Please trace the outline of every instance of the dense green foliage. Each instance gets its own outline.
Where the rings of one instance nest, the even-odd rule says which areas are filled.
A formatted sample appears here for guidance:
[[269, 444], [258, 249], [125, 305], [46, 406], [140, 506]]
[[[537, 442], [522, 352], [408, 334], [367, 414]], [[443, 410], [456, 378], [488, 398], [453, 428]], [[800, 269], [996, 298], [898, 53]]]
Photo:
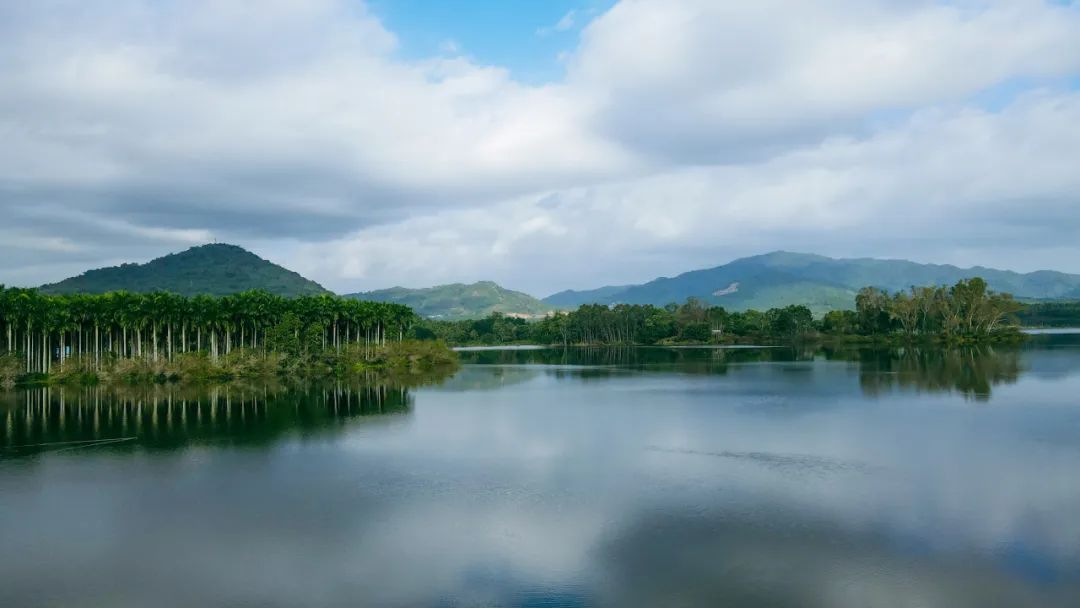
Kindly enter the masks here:
[[527, 294], [506, 289], [493, 282], [485, 281], [472, 284], [452, 284], [420, 289], [397, 287], [382, 290], [352, 294], [346, 296], [365, 300], [397, 303], [407, 305], [423, 317], [442, 319], [479, 319], [494, 313], [501, 313], [506, 315], [538, 317], [550, 311], [554, 308]]
[[50, 295], [73, 294], [99, 294], [121, 291], [140, 293], [164, 291], [186, 296], [204, 295], [223, 296], [251, 290], [261, 290], [279, 296], [291, 297], [328, 293], [324, 288], [294, 272], [263, 259], [239, 247], [225, 244], [212, 244], [193, 248], [156, 259], [144, 264], [125, 264], [121, 266], [91, 270], [58, 283], [42, 286], [40, 292]]
[[976, 337], [989, 336], [1009, 327], [1007, 323], [1016, 321], [1016, 315], [1023, 307], [1009, 295], [990, 291], [983, 279], [977, 277], [957, 282], [952, 288], [938, 287], [913, 288], [908, 292], [897, 292], [891, 296], [875, 288], [863, 288], [856, 297], [856, 311], [854, 319], [858, 330], [868, 334], [887, 334], [899, 332], [905, 335], [935, 335]]
[[36, 374], [108, 372], [126, 378], [181, 375], [209, 376], [222, 369], [265, 370], [267, 366], [295, 370], [300, 366], [336, 367], [348, 361], [374, 360], [389, 340], [401, 340], [417, 318], [407, 306], [342, 298], [325, 294], [288, 299], [257, 290], [223, 297], [198, 296], [190, 298], [164, 292], [141, 294], [119, 292], [102, 295], [47, 296], [30, 289], [5, 289], [0, 285], [0, 370], [10, 375], [17, 361], [18, 372], [31, 378]]
[[911, 285], [951, 285], [963, 279], [983, 277], [992, 290], [1011, 293], [1023, 299], [1080, 298], [1080, 276], [1047, 271], [1024, 274], [983, 268], [960, 269], [954, 266], [922, 264], [900, 260], [854, 259], [834, 259], [815, 255], [775, 252], [768, 254], [740, 259], [719, 267], [689, 272], [670, 278], [661, 278], [641, 285], [576, 292], [561, 292], [544, 300], [549, 303], [569, 307], [592, 303], [609, 304], [621, 303], [662, 305], [669, 302], [682, 302], [692, 297], [714, 306], [721, 306], [730, 311], [777, 308], [799, 304], [807, 306], [816, 316], [831, 310], [848, 309], [861, 286], [872, 286], [891, 292], [908, 289]]
[[416, 335], [439, 338], [453, 344], [490, 344], [517, 343], [557, 344], [648, 344], [759, 341], [786, 341], [823, 335], [906, 340], [915, 339], [975, 340], [1017, 335], [1017, 328], [1011, 322], [1021, 306], [1009, 295], [989, 291], [981, 278], [960, 281], [950, 288], [940, 287], [915, 288], [890, 294], [872, 287], [861, 289], [855, 298], [855, 310], [830, 311], [816, 321], [808, 306], [792, 305], [766, 310], [732, 311], [691, 298], [682, 305], [653, 306], [649, 304], [585, 305], [570, 313], [556, 313], [535, 323], [498, 315], [475, 321], [424, 321], [413, 330]]
[[1044, 302], [1028, 304], [1018, 315], [1025, 326], [1036, 327], [1080, 327], [1080, 300], [1071, 302]]

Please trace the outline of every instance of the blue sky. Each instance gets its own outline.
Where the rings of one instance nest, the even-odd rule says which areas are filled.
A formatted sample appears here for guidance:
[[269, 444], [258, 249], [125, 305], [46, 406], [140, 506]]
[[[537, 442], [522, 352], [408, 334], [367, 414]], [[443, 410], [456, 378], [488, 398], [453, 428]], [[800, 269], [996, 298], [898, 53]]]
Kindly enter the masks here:
[[[517, 80], [532, 83], [557, 81], [564, 72], [558, 55], [574, 50], [579, 29], [591, 19], [614, 4], [614, 0], [532, 0], [518, 1], [496, 0], [369, 0], [369, 10], [380, 18], [386, 26], [398, 36], [402, 56], [409, 58], [422, 58], [444, 53], [448, 44], [457, 45], [461, 52], [480, 63], [508, 68]], [[568, 14], [573, 25], [561, 30], [554, 27]]]

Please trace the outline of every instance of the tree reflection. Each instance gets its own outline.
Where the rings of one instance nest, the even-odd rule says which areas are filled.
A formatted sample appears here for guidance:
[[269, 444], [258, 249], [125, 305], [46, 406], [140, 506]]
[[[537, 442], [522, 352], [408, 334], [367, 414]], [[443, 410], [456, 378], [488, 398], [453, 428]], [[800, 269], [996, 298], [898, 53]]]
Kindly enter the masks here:
[[915, 346], [896, 348], [848, 346], [831, 346], [809, 343], [792, 347], [774, 348], [573, 347], [526, 350], [493, 350], [461, 353], [464, 364], [494, 366], [558, 366], [553, 373], [558, 377], [572, 377], [586, 380], [610, 378], [628, 371], [680, 373], [685, 374], [726, 374], [742, 366], [763, 363], [800, 363], [812, 371], [814, 361], [849, 361], [857, 364], [860, 386], [865, 394], [875, 396], [896, 389], [935, 392], [955, 392], [977, 400], [989, 400], [994, 385], [1017, 382], [1022, 370], [1022, 349], [1012, 346], [977, 346], [965, 347]]
[[141, 449], [166, 450], [201, 444], [263, 446], [288, 436], [308, 436], [338, 432], [356, 422], [409, 414], [412, 406], [411, 384], [376, 378], [355, 378], [347, 382], [296, 384], [265, 383], [255, 384], [236, 383], [218, 386], [152, 385], [133, 387], [100, 386], [75, 388], [51, 387], [2, 394], [0, 403], [0, 458], [47, 452], [78, 450], [92, 447], [126, 451]]
[[681, 373], [700, 374], [726, 373], [729, 365], [755, 362], [796, 361], [797, 354], [791, 348], [745, 348], [604, 346], [600, 347], [576, 347], [521, 350], [500, 350], [468, 351], [460, 353], [462, 363], [478, 365], [548, 365], [584, 368], [575, 375], [590, 377], [605, 377], [626, 369], [677, 371]]
[[890, 349], [863, 349], [828, 353], [828, 358], [858, 361], [860, 386], [865, 394], [875, 396], [897, 389], [933, 392], [958, 392], [966, 397], [981, 401], [989, 401], [993, 386], [1003, 383], [1015, 383], [1022, 372], [1021, 351], [1015, 348], [995, 348], [991, 346], [974, 346], [961, 348], [913, 347]]

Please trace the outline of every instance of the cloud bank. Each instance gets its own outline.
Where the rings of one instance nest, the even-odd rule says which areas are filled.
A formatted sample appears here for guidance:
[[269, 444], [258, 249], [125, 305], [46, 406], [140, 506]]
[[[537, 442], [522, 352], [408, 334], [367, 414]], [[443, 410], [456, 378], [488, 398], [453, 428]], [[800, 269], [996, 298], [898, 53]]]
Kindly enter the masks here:
[[578, 11], [569, 20], [583, 27], [558, 82], [525, 85], [508, 69], [469, 58], [466, 49], [415, 61], [401, 58], [398, 38], [360, 3], [341, 0], [275, 0], [257, 5], [233, 0], [80, 2], [45, 0], [0, 5], [0, 209], [0, 282], [34, 285], [103, 264], [142, 259], [212, 240], [236, 242], [340, 291], [490, 278], [540, 294], [568, 287], [636, 281], [778, 248], [1032, 269], [1044, 267], [1080, 272], [1080, 170], [1080, 6], [1040, 0], [721, 2], [714, 0], [623, 0], [587, 23]]

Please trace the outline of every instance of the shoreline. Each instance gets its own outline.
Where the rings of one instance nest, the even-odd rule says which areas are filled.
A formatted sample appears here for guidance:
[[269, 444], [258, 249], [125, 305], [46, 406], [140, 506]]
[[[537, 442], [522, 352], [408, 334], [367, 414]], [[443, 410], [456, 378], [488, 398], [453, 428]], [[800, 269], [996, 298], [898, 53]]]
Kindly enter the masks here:
[[677, 348], [779, 348], [809, 345], [837, 345], [897, 347], [908, 346], [937, 346], [946, 347], [1006, 344], [1021, 344], [1033, 335], [1080, 333], [1080, 328], [1064, 328], [1072, 331], [1044, 330], [1022, 328], [1015, 332], [976, 337], [966, 336], [946, 337], [938, 335], [930, 336], [893, 336], [846, 334], [816, 334], [783, 339], [764, 336], [739, 336], [732, 340], [716, 341], [663, 341], [655, 343], [617, 343], [591, 342], [539, 344], [535, 343], [453, 344], [449, 347], [456, 352], [481, 352], [489, 350], [533, 350], [557, 348], [638, 347]]
[[443, 343], [435, 341], [406, 340], [373, 347], [352, 348], [291, 355], [282, 353], [236, 349], [227, 355], [214, 358], [207, 352], [187, 353], [169, 359], [144, 357], [69, 358], [64, 369], [54, 369], [46, 373], [26, 373], [22, 358], [8, 354], [0, 358], [0, 388], [37, 388], [57, 386], [87, 386], [106, 385], [127, 386], [181, 384], [197, 384], [216, 385], [248, 380], [263, 381], [281, 380], [294, 381], [313, 381], [350, 378], [362, 374], [381, 374], [392, 379], [407, 379], [411, 376], [421, 377], [433, 373], [452, 373], [459, 365], [457, 354]]

